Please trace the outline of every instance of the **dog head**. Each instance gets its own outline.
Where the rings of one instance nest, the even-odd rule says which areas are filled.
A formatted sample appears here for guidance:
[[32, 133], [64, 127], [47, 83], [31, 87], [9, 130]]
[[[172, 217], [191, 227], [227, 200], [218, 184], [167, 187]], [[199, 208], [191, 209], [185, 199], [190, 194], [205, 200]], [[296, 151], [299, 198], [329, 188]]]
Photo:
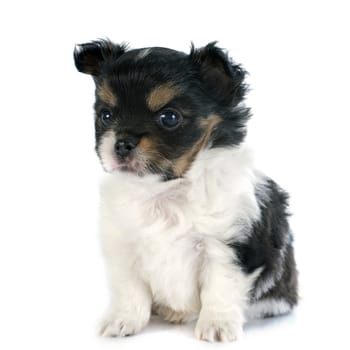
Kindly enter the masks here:
[[78, 71], [89, 74], [93, 77], [96, 87], [95, 116], [96, 138], [96, 151], [105, 170], [109, 172], [120, 171], [129, 171], [142, 176], [148, 173], [159, 174], [166, 180], [183, 176], [190, 167], [199, 152], [205, 148], [224, 147], [239, 145], [245, 137], [245, 126], [250, 111], [242, 105], [246, 89], [244, 81], [245, 73], [241, 66], [232, 62], [227, 53], [212, 43], [200, 49], [191, 48], [191, 52], [187, 54], [170, 49], [156, 47], [132, 50], [128, 50], [125, 45], [118, 45], [104, 39], [76, 46], [74, 53], [75, 64]]

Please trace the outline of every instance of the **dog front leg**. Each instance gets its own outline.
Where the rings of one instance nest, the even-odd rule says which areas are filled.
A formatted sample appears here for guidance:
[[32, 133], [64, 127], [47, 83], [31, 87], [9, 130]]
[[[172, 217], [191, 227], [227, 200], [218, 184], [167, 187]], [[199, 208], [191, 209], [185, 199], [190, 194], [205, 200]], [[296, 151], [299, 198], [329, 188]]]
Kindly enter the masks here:
[[207, 244], [206, 251], [203, 255], [203, 262], [199, 276], [200, 295], [201, 303], [201, 309], [195, 330], [195, 334], [198, 339], [209, 341], [221, 341], [226, 342], [238, 339], [242, 333], [244, 318], [244, 310], [247, 296], [249, 289], [249, 282], [239, 267], [234, 262], [234, 257], [231, 249], [230, 249], [222, 243], [213, 241]]
[[116, 255], [115, 257], [107, 257], [107, 265], [109, 277], [111, 300], [109, 309], [100, 327], [100, 335], [107, 337], [110, 336], [125, 336], [137, 333], [148, 324], [151, 313], [151, 294], [148, 287], [131, 267], [128, 267], [125, 262], [120, 260]]

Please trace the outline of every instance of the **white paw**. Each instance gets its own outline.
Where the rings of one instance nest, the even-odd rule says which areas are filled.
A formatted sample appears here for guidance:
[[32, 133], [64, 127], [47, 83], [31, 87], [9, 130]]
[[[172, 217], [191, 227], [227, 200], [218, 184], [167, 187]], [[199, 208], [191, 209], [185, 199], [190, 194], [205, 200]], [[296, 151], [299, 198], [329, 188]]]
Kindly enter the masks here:
[[200, 317], [197, 322], [195, 330], [195, 335], [197, 339], [213, 342], [217, 341], [222, 342], [229, 342], [234, 341], [239, 339], [242, 334], [243, 330], [242, 322], [235, 322], [235, 320], [226, 318], [220, 319], [215, 318], [217, 317]]
[[132, 335], [137, 333], [141, 331], [147, 324], [149, 320], [149, 316], [147, 319], [137, 319], [132, 317], [133, 315], [127, 317], [123, 316], [124, 317], [108, 317], [103, 321], [101, 323], [99, 329], [99, 334], [104, 337], [122, 337]]

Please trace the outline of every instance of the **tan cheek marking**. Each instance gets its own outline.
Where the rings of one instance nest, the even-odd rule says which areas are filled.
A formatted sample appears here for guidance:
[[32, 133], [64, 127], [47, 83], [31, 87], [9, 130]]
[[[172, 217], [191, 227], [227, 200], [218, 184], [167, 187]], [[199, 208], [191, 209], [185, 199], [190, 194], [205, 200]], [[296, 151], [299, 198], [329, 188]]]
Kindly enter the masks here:
[[147, 137], [143, 137], [140, 142], [137, 148], [141, 157], [147, 160], [151, 160], [153, 165], [157, 168], [165, 170], [170, 168], [173, 166], [172, 165], [171, 161], [162, 156], [162, 155], [158, 150], [158, 144], [152, 140], [153, 139]]
[[140, 152], [145, 153], [145, 154], [154, 152], [156, 150], [156, 146], [153, 140], [147, 137], [142, 137], [141, 141], [139, 143], [138, 148]]
[[156, 111], [160, 109], [173, 99], [179, 92], [178, 88], [177, 88], [171, 83], [167, 83], [157, 87], [153, 90], [151, 91], [146, 100], [148, 106], [151, 111]]
[[102, 101], [106, 103], [112, 107], [115, 107], [117, 104], [117, 98], [110, 89], [107, 82], [105, 80], [97, 89], [97, 94]]
[[207, 146], [209, 142], [211, 134], [215, 126], [222, 120], [220, 116], [216, 115], [212, 115], [205, 119], [201, 119], [199, 123], [200, 127], [203, 129], [203, 134], [201, 138], [196, 142], [194, 146], [183, 155], [176, 160], [173, 168], [174, 172], [177, 176], [181, 176], [188, 170], [194, 159], [199, 152], [201, 150]]

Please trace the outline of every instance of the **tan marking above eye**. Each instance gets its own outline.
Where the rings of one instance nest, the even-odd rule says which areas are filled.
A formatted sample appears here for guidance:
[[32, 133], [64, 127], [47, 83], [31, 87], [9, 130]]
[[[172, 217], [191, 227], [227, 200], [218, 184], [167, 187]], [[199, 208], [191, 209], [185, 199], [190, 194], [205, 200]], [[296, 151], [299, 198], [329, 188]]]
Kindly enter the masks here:
[[189, 168], [198, 153], [208, 145], [212, 132], [214, 128], [217, 124], [221, 122], [222, 118], [217, 115], [210, 115], [209, 117], [204, 119], [200, 119], [199, 124], [203, 131], [201, 138], [193, 145], [193, 147], [175, 161], [173, 169], [175, 174], [178, 176], [182, 176]]
[[112, 107], [115, 107], [117, 104], [117, 97], [111, 90], [107, 82], [103, 80], [102, 84], [97, 87], [97, 94], [100, 99], [107, 104]]
[[173, 83], [169, 82], [158, 86], [151, 91], [147, 97], [146, 100], [148, 106], [151, 111], [156, 111], [160, 109], [170, 102], [173, 98], [179, 94], [179, 90]]

